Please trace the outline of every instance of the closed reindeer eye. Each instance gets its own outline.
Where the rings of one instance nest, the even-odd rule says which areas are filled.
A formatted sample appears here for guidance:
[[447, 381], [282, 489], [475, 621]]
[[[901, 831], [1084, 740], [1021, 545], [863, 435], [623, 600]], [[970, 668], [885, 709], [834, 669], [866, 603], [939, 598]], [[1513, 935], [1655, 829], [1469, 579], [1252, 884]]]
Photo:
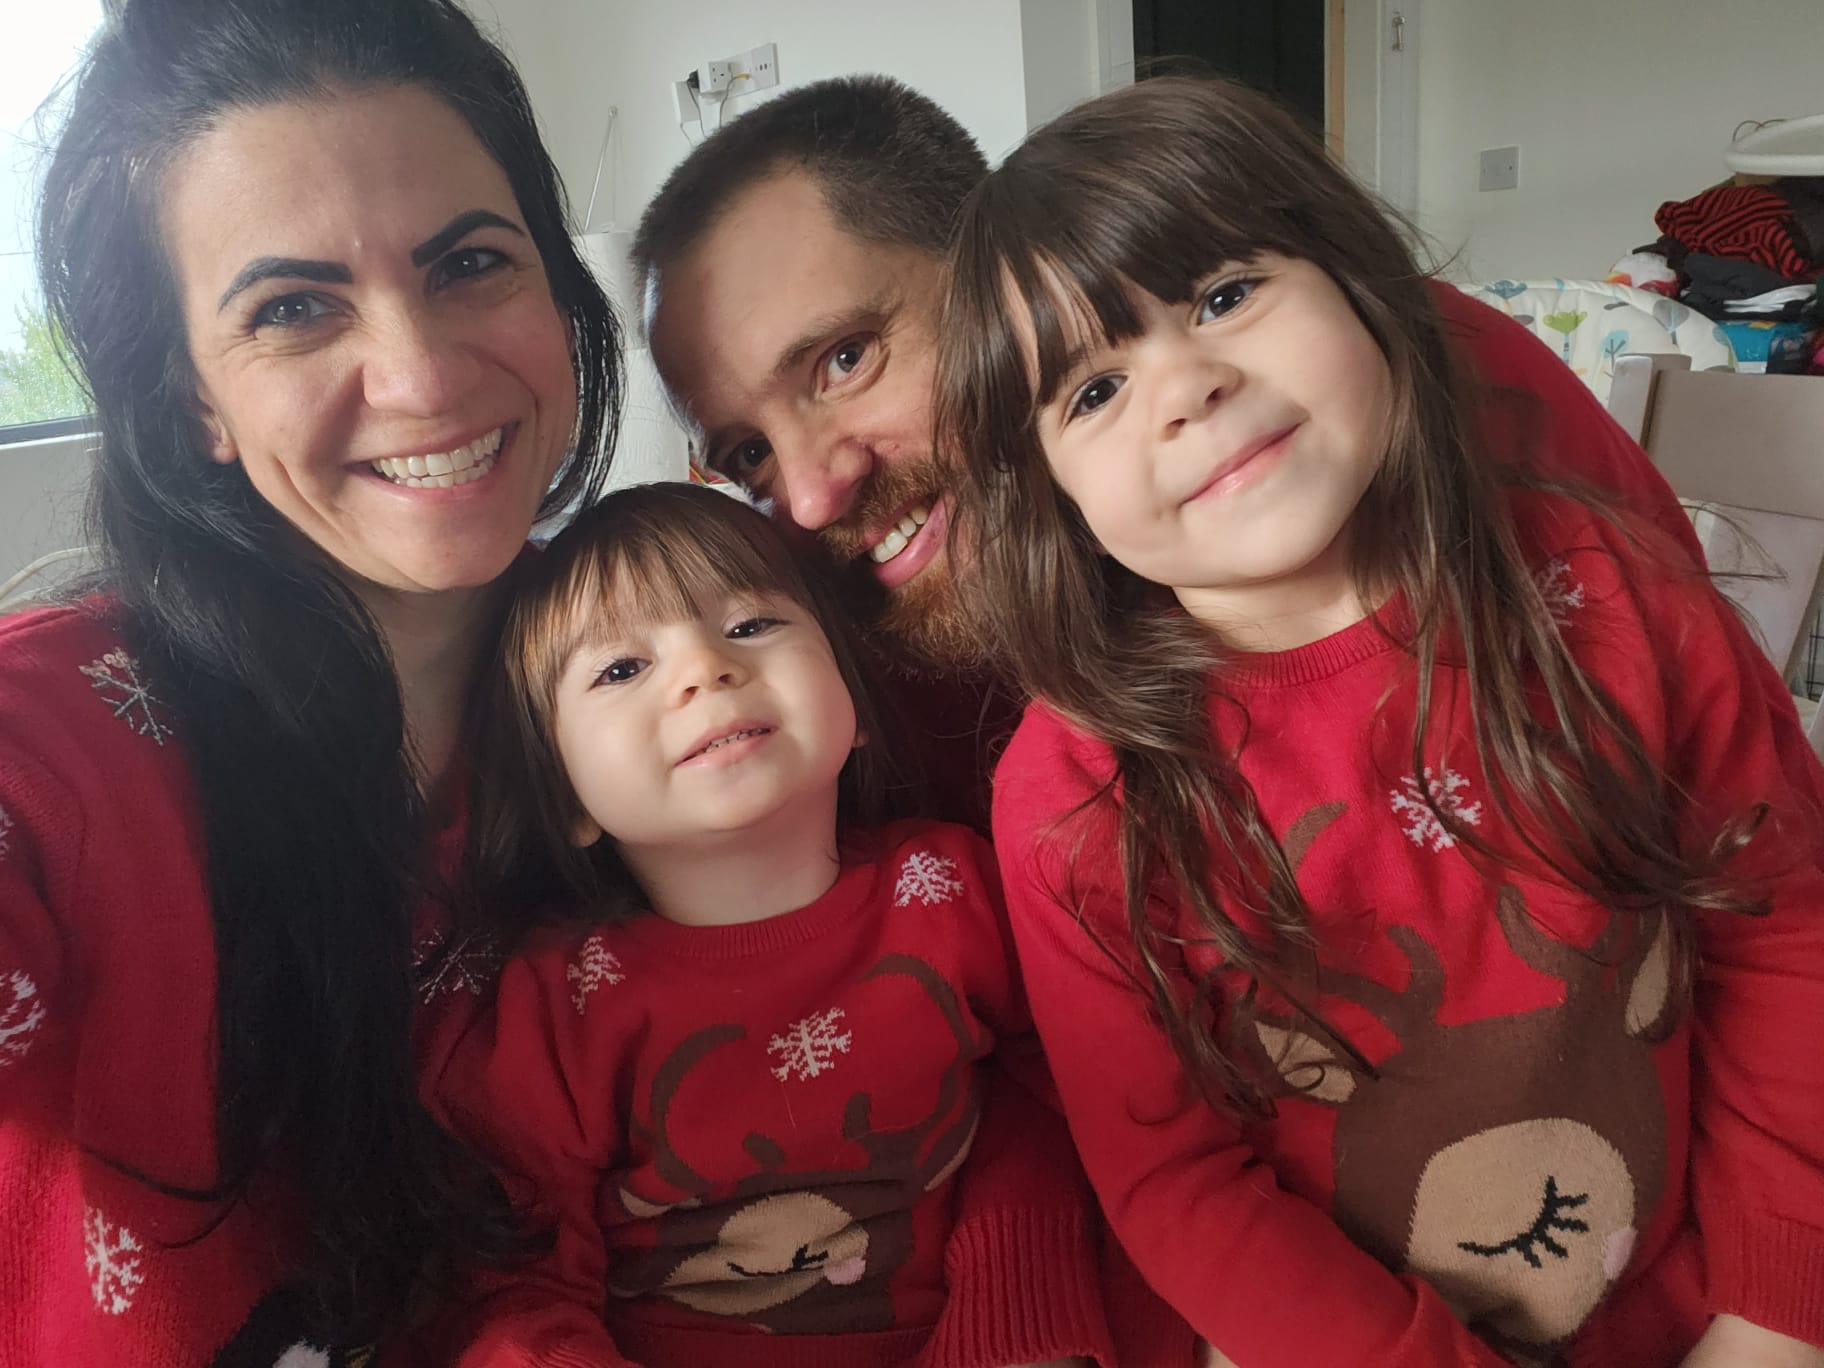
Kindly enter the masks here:
[[1589, 1193], [1569, 1195], [1559, 1193], [1554, 1176], [1547, 1176], [1539, 1214], [1526, 1229], [1507, 1240], [1490, 1245], [1469, 1241], [1457, 1242], [1458, 1249], [1490, 1259], [1516, 1252], [1534, 1269], [1543, 1268], [1540, 1249], [1558, 1259], [1568, 1259], [1571, 1250], [1555, 1238], [1555, 1234], [1587, 1234], [1590, 1229], [1588, 1222], [1566, 1214], [1587, 1205]]

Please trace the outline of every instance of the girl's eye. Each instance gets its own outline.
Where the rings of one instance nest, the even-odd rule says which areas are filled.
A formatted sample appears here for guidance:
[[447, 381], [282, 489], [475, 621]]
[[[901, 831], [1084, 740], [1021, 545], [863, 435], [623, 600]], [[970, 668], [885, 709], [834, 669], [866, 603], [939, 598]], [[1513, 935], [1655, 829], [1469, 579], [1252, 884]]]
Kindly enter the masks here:
[[1220, 282], [1207, 291], [1203, 298], [1199, 313], [1199, 322], [1208, 322], [1226, 315], [1241, 305], [1251, 294], [1259, 282], [1252, 279], [1235, 279]]
[[1104, 375], [1091, 380], [1078, 390], [1071, 400], [1067, 417], [1074, 418], [1093, 413], [1111, 401], [1124, 383], [1122, 377], [1111, 375]]
[[646, 669], [646, 662], [635, 658], [623, 658], [612, 661], [596, 676], [595, 683], [599, 685], [621, 684], [629, 681]]
[[830, 384], [840, 384], [860, 368], [867, 356], [871, 340], [865, 336], [842, 341], [830, 354], [825, 366], [824, 380]]
[[313, 295], [300, 293], [275, 297], [261, 305], [252, 317], [252, 326], [256, 328], [269, 327], [293, 328], [312, 322], [328, 314], [330, 310], [322, 300]]
[[731, 639], [745, 639], [758, 636], [775, 626], [781, 625], [781, 620], [773, 617], [763, 616], [755, 616], [740, 620], [727, 629], [726, 636]]
[[445, 281], [454, 281], [476, 278], [490, 273], [506, 263], [506, 257], [502, 252], [480, 247], [469, 247], [456, 250], [439, 261], [438, 272]]

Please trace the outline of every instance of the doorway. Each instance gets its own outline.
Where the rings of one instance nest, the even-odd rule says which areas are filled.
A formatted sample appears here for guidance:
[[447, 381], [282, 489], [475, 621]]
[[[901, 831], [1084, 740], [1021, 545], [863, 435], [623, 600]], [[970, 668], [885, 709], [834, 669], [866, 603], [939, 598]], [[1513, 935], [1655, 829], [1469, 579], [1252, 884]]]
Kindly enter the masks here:
[[[1330, 0], [1132, 0], [1135, 66], [1141, 78], [1186, 71], [1228, 75], [1250, 86], [1277, 95], [1314, 129], [1324, 132], [1331, 77], [1326, 54], [1326, 23], [1334, 6]], [[1334, 135], [1341, 111], [1337, 108], [1328, 123]]]

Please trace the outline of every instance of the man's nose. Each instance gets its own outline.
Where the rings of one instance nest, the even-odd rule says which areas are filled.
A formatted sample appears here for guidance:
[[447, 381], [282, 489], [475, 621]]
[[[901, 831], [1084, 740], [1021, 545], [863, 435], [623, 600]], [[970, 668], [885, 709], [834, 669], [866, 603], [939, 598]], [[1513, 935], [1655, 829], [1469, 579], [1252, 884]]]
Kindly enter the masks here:
[[404, 309], [369, 331], [362, 362], [363, 393], [368, 404], [374, 409], [434, 419], [459, 409], [480, 382], [480, 368], [475, 357], [444, 321], [424, 309]]
[[873, 456], [866, 443], [845, 430], [819, 430], [809, 427], [788, 447], [775, 447], [777, 471], [772, 493], [776, 509], [785, 513], [793, 524], [808, 531], [817, 531], [839, 520], [852, 510], [873, 467]]

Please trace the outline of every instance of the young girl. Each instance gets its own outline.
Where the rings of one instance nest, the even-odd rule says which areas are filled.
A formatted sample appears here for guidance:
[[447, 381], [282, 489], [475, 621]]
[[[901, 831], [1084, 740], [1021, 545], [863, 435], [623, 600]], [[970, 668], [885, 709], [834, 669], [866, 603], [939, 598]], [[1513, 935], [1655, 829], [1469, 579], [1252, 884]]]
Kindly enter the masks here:
[[1036, 133], [977, 190], [962, 219], [940, 368], [940, 428], [963, 457], [956, 524], [978, 549], [975, 594], [1032, 704], [997, 773], [994, 831], [1031, 1006], [1085, 1163], [1113, 1227], [1144, 1274], [1216, 1348], [1244, 1368], [1504, 1363], [1824, 1363], [1824, 1202], [1824, 882], [1819, 775], [1781, 683], [1688, 555], [1689, 536], [1553, 480], [1561, 465], [1454, 374], [1432, 287], [1374, 206], [1282, 110], [1228, 85], [1159, 80], [1095, 100]]
[[882, 727], [840, 614], [758, 513], [714, 489], [675, 483], [616, 493], [584, 514], [534, 562], [506, 626], [501, 714], [517, 723], [504, 752], [525, 757], [500, 780], [532, 795], [526, 811], [506, 803], [498, 830], [544, 832], [588, 921], [537, 934], [503, 970], [492, 1016], [452, 1048], [436, 1090], [454, 1128], [487, 1152], [555, 1241], [535, 1263], [488, 1279], [463, 1364], [957, 1364], [986, 1368], [1056, 1354], [1103, 1353], [1099, 1314], [1007, 1323], [1006, 1281], [1076, 1311], [1095, 1307], [1092, 1249], [1066, 1189], [1057, 1199], [1064, 1216], [1035, 1229], [991, 1211], [966, 1233], [1038, 1265], [1002, 1267], [958, 1251], [952, 1180], [978, 1133], [983, 1058], [1029, 1029], [987, 843], [964, 827], [917, 821], [864, 826], [883, 798]]

